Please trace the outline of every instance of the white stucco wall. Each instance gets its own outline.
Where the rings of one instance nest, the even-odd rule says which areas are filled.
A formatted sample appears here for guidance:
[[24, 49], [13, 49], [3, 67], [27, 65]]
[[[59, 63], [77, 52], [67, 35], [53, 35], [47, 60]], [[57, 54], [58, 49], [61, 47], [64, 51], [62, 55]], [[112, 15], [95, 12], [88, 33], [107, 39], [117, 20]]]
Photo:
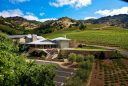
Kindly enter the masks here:
[[69, 41], [64, 41], [60, 40], [62, 41], [58, 41], [59, 48], [69, 48]]

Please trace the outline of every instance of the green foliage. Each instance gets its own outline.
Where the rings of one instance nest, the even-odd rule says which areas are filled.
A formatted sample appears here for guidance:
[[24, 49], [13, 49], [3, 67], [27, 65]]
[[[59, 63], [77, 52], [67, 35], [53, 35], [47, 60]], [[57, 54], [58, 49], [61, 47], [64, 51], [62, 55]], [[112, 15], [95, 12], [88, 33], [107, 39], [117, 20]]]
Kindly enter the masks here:
[[17, 46], [19, 47], [19, 52], [21, 52], [21, 53], [29, 50], [29, 46], [19, 44], [21, 45]]
[[117, 59], [124, 58], [124, 56], [117, 52], [114, 52], [110, 58], [111, 59]]
[[90, 71], [88, 70], [82, 69], [78, 69], [75, 76], [80, 78], [80, 81], [81, 79], [84, 83], [85, 82], [89, 75]]
[[87, 55], [85, 58], [85, 60], [92, 62], [94, 62], [94, 60], [95, 56], [91, 55]]
[[63, 85], [66, 86], [83, 86], [83, 82], [84, 83], [87, 81], [91, 71], [93, 62], [94, 62], [94, 56], [93, 55], [89, 55], [85, 57], [86, 59], [86, 60], [79, 63], [79, 67], [74, 75], [74, 76], [67, 80], [65, 84]]
[[0, 50], [4, 50], [12, 52], [15, 52], [13, 51], [17, 52], [18, 49], [12, 44], [12, 40], [11, 40], [6, 37], [8, 36], [2, 33], [0, 33]]
[[26, 62], [26, 59], [18, 54], [17, 49], [12, 45], [12, 41], [8, 39], [6, 35], [1, 33], [0, 34], [0, 43], [1, 41], [0, 48], [0, 86], [54, 86], [54, 84], [53, 79], [55, 75], [54, 68], [55, 70], [55, 66], [50, 64], [49, 65], [47, 64], [39, 65], [34, 62]]
[[64, 58], [64, 54], [63, 56], [61, 49], [60, 52], [61, 53], [59, 53], [57, 58], [59, 59], [63, 59]]
[[88, 61], [82, 62], [79, 64], [80, 68], [90, 70], [91, 68], [91, 63], [88, 59]]
[[76, 54], [72, 53], [70, 55], [69, 53], [68, 59], [69, 61], [74, 62], [76, 61], [76, 56], [77, 58]]
[[77, 77], [73, 78], [67, 79], [64, 85], [65, 86], [79, 86], [83, 83], [82, 82], [79, 77]]
[[84, 60], [84, 56], [82, 55], [77, 55], [76, 60], [76, 62], [80, 63], [78, 62], [83, 62]]
[[23, 34], [22, 29], [21, 31], [8, 26], [5, 25], [1, 25], [0, 23], [0, 31], [1, 31], [8, 34], [12, 35], [13, 34]]
[[35, 57], [42, 57], [42, 58], [47, 56], [47, 53], [43, 51], [36, 50], [32, 52], [31, 51], [30, 56]]
[[108, 26], [108, 24], [112, 26], [117, 26], [125, 28], [128, 28], [128, 22], [127, 18], [128, 20], [128, 15], [126, 14], [122, 14], [118, 15], [112, 16], [103, 17], [98, 19], [88, 20], [84, 22], [95, 24], [107, 24]]
[[82, 23], [80, 23], [79, 29], [81, 30], [85, 30], [86, 28], [86, 26]]
[[[53, 38], [64, 35], [67, 35], [67, 37], [73, 40], [77, 40], [77, 42], [87, 44], [104, 45], [109, 46], [107, 45], [112, 46], [114, 46], [123, 48], [128, 49], [128, 30], [122, 29], [124, 28], [114, 27], [106, 27], [102, 30], [91, 30], [96, 27], [90, 27], [94, 24], [89, 25], [91, 26], [87, 26], [87, 28], [90, 28], [83, 31], [76, 31], [76, 29], [69, 31], [65, 30], [61, 31], [57, 31], [49, 34], [43, 35], [44, 37], [49, 38]], [[100, 26], [96, 26], [100, 28], [105, 27], [102, 25], [98, 25]]]

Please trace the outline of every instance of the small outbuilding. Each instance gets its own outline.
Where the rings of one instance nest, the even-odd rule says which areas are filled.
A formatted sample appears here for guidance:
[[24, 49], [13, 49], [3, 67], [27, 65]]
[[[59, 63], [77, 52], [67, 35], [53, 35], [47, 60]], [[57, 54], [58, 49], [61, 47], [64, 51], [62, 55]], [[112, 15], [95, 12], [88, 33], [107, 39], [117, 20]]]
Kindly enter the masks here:
[[69, 41], [71, 40], [65, 37], [59, 37], [51, 40], [56, 43], [59, 49], [60, 48], [69, 48]]

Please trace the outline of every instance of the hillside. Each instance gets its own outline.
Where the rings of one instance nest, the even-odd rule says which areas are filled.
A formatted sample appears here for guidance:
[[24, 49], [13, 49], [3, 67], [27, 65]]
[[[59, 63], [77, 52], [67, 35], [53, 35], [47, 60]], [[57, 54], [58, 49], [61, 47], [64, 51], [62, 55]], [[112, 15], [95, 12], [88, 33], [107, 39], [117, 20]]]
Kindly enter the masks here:
[[17, 23], [12, 22], [5, 18], [1, 17], [0, 18], [0, 31], [8, 34], [24, 34], [25, 30], [25, 28], [16, 24]]
[[[97, 30], [98, 29], [102, 29], [106, 27], [113, 26], [115, 26], [125, 28], [127, 29], [128, 27], [128, 15], [126, 14], [121, 14], [119, 15], [103, 17], [98, 19], [81, 20], [77, 20], [66, 17], [63, 17], [56, 20], [50, 20], [43, 22], [34, 21], [25, 19], [21, 17], [10, 17], [6, 18], [0, 17], [0, 31], [4, 32], [8, 34], [37, 34], [39, 35], [46, 34], [58, 31], [59, 29], [59, 31], [68, 30], [75, 30], [73, 29], [80, 30], [78, 29], [82, 30], [89, 29], [93, 27], [93, 29]], [[100, 27], [97, 26], [102, 26]]]
[[36, 34], [40, 35], [53, 32], [59, 30], [67, 29], [72, 28], [84, 29], [87, 27], [81, 22], [67, 17], [63, 17], [57, 20], [51, 20], [43, 22], [34, 21], [25, 19], [21, 17], [15, 16], [17, 17], [10, 17], [6, 18], [0, 17], [0, 31], [4, 32], [8, 34], [30, 34], [28, 33]]
[[43, 22], [40, 26], [41, 27], [39, 27], [33, 30], [35, 31], [32, 32], [37, 32], [35, 33], [40, 35], [49, 33], [54, 32], [60, 30], [69, 30], [73, 28], [77, 29], [81, 29], [82, 30], [86, 29], [86, 25], [83, 25], [85, 24], [80, 21], [76, 20], [66, 17], [61, 17], [63, 18], [59, 18], [58, 20], [51, 20]]
[[69, 29], [69, 31], [65, 30], [61, 31], [57, 31], [53, 33], [48, 34], [44, 35], [46, 34], [42, 35], [47, 38], [54, 38], [59, 36], [63, 36], [65, 35], [69, 38], [73, 40], [75, 40], [80, 43], [90, 44], [99, 45], [111, 46], [118, 47], [126, 49], [128, 49], [128, 30], [122, 28], [110, 26], [111, 27], [105, 27], [102, 29], [96, 30], [98, 29], [94, 29], [96, 25], [97, 28], [100, 28], [104, 25], [91, 24], [93, 25], [86, 25], [88, 26], [86, 27], [91, 29], [87, 29], [83, 31], [78, 30], [74, 30], [76, 29], [70, 31]]
[[16, 24], [19, 26], [24, 27], [26, 29], [34, 29], [40, 26], [41, 22], [40, 22], [33, 20], [28, 20], [21, 17], [15, 16], [17, 17], [8, 17], [5, 19], [11, 22], [11, 23]]
[[15, 35], [13, 34], [27, 34], [31, 33], [32, 29], [36, 28], [40, 26], [41, 22], [36, 21], [32, 20], [34, 21], [30, 20], [28, 20], [21, 17], [16, 17], [18, 16], [14, 17], [10, 17], [6, 18], [0, 17], [0, 31], [11, 35], [11, 34]]
[[128, 29], [128, 14], [119, 14], [121, 15], [117, 15], [104, 17], [97, 19], [91, 19], [83, 21], [86, 23], [97, 24], [104, 24], [112, 26], [117, 26], [121, 27], [126, 28]]

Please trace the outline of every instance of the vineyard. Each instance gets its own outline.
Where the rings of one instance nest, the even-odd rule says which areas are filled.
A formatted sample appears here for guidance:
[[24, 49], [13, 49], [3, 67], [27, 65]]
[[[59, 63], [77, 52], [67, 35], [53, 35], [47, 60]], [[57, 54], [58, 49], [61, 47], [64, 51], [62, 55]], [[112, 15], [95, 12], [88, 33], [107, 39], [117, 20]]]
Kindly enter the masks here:
[[[47, 38], [51, 38], [60, 37], [65, 35], [69, 38], [73, 40], [76, 40], [78, 42], [88, 44], [102, 45], [109, 46], [119, 47], [121, 48], [128, 49], [128, 30], [122, 29], [124, 28], [112, 27], [107, 27], [101, 30], [95, 30], [94, 31], [93, 26], [89, 25], [91, 26], [86, 26], [91, 29], [87, 29], [83, 31], [75, 30], [58, 31], [48, 34], [44, 35], [46, 34], [42, 35]], [[97, 26], [97, 28], [102, 28], [99, 26]]]
[[128, 60], [126, 59], [115, 59], [109, 60], [111, 59], [107, 60], [100, 60], [96, 59], [95, 61], [95, 65], [93, 71], [93, 73], [91, 77], [91, 82], [94, 82], [89, 85], [91, 86], [128, 86]]

